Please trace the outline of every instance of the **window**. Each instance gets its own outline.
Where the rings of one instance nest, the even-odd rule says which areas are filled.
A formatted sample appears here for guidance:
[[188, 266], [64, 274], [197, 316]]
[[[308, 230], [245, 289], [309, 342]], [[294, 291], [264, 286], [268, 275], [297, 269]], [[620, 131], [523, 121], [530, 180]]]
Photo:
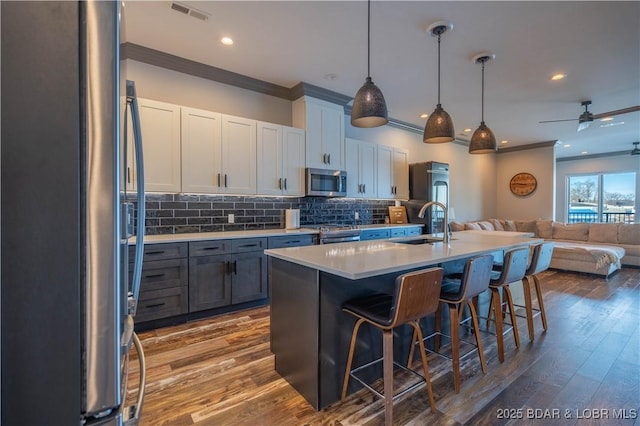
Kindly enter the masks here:
[[569, 200], [568, 223], [585, 222], [628, 223], [633, 223], [635, 219], [635, 198], [636, 190], [635, 186], [636, 176], [635, 172], [623, 173], [599, 174], [568, 176]]

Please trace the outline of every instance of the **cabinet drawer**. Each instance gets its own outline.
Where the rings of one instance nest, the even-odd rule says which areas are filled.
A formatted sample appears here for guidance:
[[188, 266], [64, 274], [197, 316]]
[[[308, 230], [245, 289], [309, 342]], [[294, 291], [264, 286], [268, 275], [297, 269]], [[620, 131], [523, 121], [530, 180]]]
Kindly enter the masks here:
[[[182, 258], [187, 257], [187, 242], [184, 243], [160, 243], [144, 244], [144, 254], [143, 261]], [[135, 256], [135, 246], [131, 244], [128, 248], [129, 254], [129, 261], [133, 263]]]
[[307, 234], [305, 235], [287, 236], [269, 237], [268, 242], [268, 248], [273, 249], [277, 248], [292, 247], [310, 245], [316, 244], [317, 235], [312, 234]]
[[389, 229], [385, 229], [383, 230], [368, 230], [362, 231], [361, 236], [361, 240], [369, 240], [380, 239], [389, 238], [390, 236], [390, 231]]
[[[174, 287], [184, 286], [188, 286], [188, 259], [173, 259], [158, 261], [148, 261], [143, 263], [141, 279], [141, 285], [140, 289], [141, 293], [147, 291], [151, 291]], [[129, 271], [130, 277], [132, 277], [133, 271], [133, 264], [130, 264]]]
[[407, 234], [407, 229], [405, 228], [396, 228], [390, 230], [390, 236], [393, 237], [397, 237], [406, 236]]
[[203, 241], [189, 242], [189, 253], [191, 257], [198, 256], [204, 256], [221, 254], [225, 254], [231, 252], [231, 240], [209, 240]]
[[237, 253], [255, 251], [263, 250], [267, 248], [267, 238], [263, 237], [264, 238], [240, 238], [231, 240], [231, 248], [233, 253]]
[[415, 236], [420, 235], [422, 234], [422, 230], [421, 227], [410, 227], [412, 228], [407, 228], [407, 236]]
[[135, 319], [138, 322], [148, 321], [182, 314], [188, 312], [188, 287], [176, 287], [159, 290], [147, 291], [141, 292], [139, 298], [137, 311]]

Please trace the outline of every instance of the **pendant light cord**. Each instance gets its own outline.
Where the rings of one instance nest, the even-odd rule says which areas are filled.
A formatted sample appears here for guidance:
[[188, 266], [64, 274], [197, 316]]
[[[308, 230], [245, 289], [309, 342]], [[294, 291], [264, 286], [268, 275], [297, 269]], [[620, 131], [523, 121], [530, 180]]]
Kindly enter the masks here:
[[484, 123], [484, 77], [485, 61], [483, 61], [482, 64], [482, 77], [481, 104], [481, 122]]
[[370, 25], [370, 12], [371, 0], [368, 0], [368, 24], [367, 29], [368, 27], [367, 34], [367, 44], [368, 48], [367, 55], [368, 59], [367, 60], [367, 76], [370, 77]]
[[438, 34], [438, 105], [440, 105], [441, 104], [440, 99], [440, 85], [441, 87], [440, 81], [441, 77], [440, 76], [441, 71], [440, 58], [440, 50], [441, 34]]

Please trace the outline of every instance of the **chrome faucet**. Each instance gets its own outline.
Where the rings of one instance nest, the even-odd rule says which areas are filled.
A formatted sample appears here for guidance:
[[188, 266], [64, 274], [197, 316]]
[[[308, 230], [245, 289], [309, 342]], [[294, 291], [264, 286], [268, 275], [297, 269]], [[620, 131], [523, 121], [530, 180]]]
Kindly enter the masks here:
[[444, 213], [443, 240], [443, 243], [449, 243], [448, 220], [448, 208], [442, 203], [438, 201], [429, 201], [423, 205], [418, 214], [418, 218], [424, 218], [427, 209], [434, 205], [440, 206]]

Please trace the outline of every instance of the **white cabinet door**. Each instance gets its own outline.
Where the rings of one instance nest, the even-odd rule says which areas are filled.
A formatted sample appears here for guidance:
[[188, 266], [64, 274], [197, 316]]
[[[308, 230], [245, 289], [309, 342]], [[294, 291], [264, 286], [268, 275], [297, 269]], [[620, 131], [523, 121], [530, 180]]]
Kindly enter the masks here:
[[376, 184], [376, 171], [377, 167], [376, 160], [376, 145], [368, 142], [345, 138], [345, 157], [347, 176], [347, 196], [359, 198], [377, 198]]
[[394, 156], [392, 147], [381, 145], [377, 145], [377, 190], [378, 198], [389, 199], [394, 197], [393, 172], [393, 162]]
[[282, 151], [283, 143], [282, 126], [263, 122], [257, 122], [257, 193], [265, 195], [281, 195], [283, 184], [282, 170], [283, 162]]
[[175, 193], [180, 192], [181, 188], [180, 153], [181, 149], [180, 142], [180, 106], [139, 98], [138, 102], [140, 117], [143, 148], [145, 187], [145, 191]]
[[222, 115], [222, 161], [223, 173], [221, 178], [222, 188], [222, 192], [233, 194], [256, 194], [256, 121], [235, 116]]
[[344, 108], [339, 105], [305, 96], [293, 102], [293, 122], [294, 126], [306, 129], [306, 167], [323, 169], [340, 170], [345, 170], [344, 149]]
[[221, 155], [222, 150], [221, 143], [221, 114], [212, 112], [183, 107], [181, 115], [182, 139], [182, 192], [191, 193], [207, 193], [211, 194], [220, 192], [222, 168]]
[[305, 131], [301, 129], [283, 126], [282, 163], [283, 189], [283, 195], [294, 196], [305, 196]]
[[394, 198], [399, 199], [409, 199], [409, 183], [408, 160], [408, 152], [398, 148], [394, 148], [393, 157], [393, 180], [395, 188], [394, 194]]

